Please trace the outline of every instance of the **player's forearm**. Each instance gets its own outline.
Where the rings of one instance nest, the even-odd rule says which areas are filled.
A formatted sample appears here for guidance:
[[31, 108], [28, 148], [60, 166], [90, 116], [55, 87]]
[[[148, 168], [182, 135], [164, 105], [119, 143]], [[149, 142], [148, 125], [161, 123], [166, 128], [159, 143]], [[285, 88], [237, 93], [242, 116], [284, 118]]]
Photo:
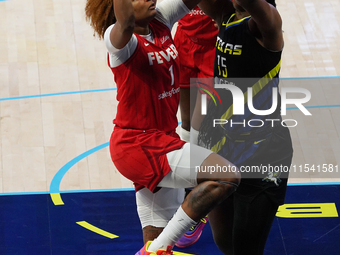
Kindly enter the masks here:
[[126, 30], [131, 30], [133, 31], [135, 24], [135, 18], [133, 6], [131, 0], [114, 0], [114, 10], [116, 19], [123, 31]]
[[116, 22], [110, 33], [110, 39], [111, 43], [115, 48], [120, 49], [124, 47], [128, 43], [132, 36], [134, 30], [135, 24], [135, 18], [134, 11], [131, 0], [114, 0], [114, 7]]

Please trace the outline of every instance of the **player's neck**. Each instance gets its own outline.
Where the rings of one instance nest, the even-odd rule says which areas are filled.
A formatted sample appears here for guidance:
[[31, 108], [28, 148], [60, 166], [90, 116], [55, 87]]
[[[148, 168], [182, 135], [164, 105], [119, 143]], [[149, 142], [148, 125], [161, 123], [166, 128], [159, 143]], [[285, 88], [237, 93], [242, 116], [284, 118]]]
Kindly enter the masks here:
[[149, 24], [154, 18], [155, 17], [147, 17], [147, 18], [136, 21], [135, 24], [134, 32], [140, 35], [147, 35], [151, 32]]
[[251, 15], [247, 12], [245, 11], [237, 11], [236, 9], [234, 21], [240, 20], [249, 16]]
[[136, 24], [134, 30], [135, 33], [141, 35], [148, 35], [150, 33], [150, 29], [149, 25], [144, 26], [140, 26]]

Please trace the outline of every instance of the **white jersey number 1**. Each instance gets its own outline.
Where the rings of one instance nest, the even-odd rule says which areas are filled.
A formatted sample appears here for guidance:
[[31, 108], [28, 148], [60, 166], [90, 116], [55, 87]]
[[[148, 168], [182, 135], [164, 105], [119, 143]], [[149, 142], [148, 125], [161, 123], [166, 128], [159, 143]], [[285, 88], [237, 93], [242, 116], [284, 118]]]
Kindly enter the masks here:
[[171, 65], [169, 69], [171, 77], [171, 85], [174, 85], [174, 78], [173, 69], [173, 65]]

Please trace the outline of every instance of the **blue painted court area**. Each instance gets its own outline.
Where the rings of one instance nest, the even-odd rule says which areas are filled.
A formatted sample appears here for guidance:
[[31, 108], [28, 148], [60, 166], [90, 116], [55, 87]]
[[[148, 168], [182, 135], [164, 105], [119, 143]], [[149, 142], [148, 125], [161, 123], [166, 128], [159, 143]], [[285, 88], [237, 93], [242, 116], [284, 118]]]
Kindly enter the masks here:
[[[26, 255], [45, 255], [49, 254], [58, 255], [83, 255], [87, 254], [116, 255], [134, 255], [142, 246], [142, 233], [136, 210], [134, 191], [116, 191], [112, 192], [96, 192], [62, 193], [63, 205], [54, 205], [49, 194], [23, 195], [14, 195], [0, 196], [0, 254], [9, 255], [15, 254]], [[265, 255], [298, 255], [303, 254], [314, 255], [327, 254], [331, 255], [340, 254], [340, 220], [337, 214], [337, 209], [340, 205], [340, 185], [306, 185], [302, 186], [289, 186], [288, 188], [285, 206], [280, 209], [274, 222], [266, 248]], [[182, 254], [217, 255], [221, 254], [214, 245], [209, 226], [207, 226], [198, 242], [191, 247], [184, 249], [174, 248]]]

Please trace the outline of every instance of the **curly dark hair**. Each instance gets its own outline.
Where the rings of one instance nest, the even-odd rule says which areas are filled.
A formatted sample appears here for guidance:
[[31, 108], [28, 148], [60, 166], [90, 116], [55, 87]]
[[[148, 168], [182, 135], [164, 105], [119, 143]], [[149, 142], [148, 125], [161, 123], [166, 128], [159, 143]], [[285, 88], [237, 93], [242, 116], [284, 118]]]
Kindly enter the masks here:
[[98, 35], [100, 39], [103, 39], [104, 35], [105, 32], [108, 27], [116, 22], [116, 20], [113, 7], [113, 0], [87, 0], [85, 10], [86, 20], [89, 21], [95, 32], [94, 35]]

